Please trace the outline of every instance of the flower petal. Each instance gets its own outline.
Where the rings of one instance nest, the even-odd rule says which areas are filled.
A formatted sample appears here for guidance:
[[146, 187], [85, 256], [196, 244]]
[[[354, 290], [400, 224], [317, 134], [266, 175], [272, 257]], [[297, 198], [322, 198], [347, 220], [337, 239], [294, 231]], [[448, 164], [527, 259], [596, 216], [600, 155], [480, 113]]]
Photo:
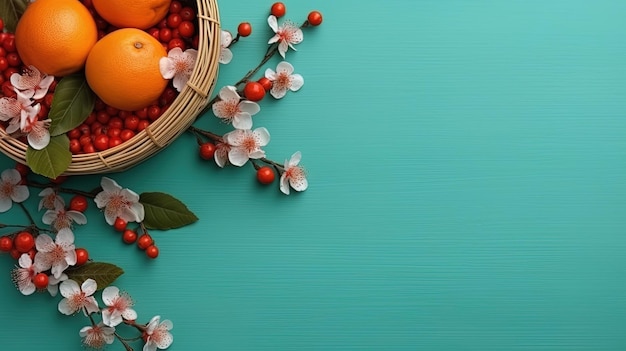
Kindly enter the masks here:
[[281, 192], [287, 195], [291, 194], [290, 193], [290, 189], [289, 185], [288, 180], [285, 173], [284, 172], [281, 176], [280, 181], [280, 188]]
[[30, 268], [32, 265], [32, 260], [29, 254], [25, 253], [19, 257], [18, 262], [19, 266], [23, 268]]
[[7, 182], [11, 184], [17, 184], [22, 181], [21, 180], [21, 176], [19, 172], [15, 169], [14, 168], [10, 168], [5, 170], [0, 174], [0, 179], [1, 177], [2, 181]]
[[121, 190], [122, 190], [122, 188], [117, 182], [110, 178], [106, 177], [102, 177], [101, 182], [101, 188], [102, 186], [104, 192], [109, 193], [115, 193]]
[[231, 148], [231, 149], [228, 154], [228, 156], [230, 163], [236, 166], [243, 166], [249, 160], [248, 153], [244, 150], [241, 148]]
[[59, 245], [64, 246], [73, 245], [74, 243], [75, 238], [73, 232], [68, 228], [62, 228], [57, 234], [56, 239], [56, 243]]
[[233, 57], [232, 51], [228, 48], [222, 48], [220, 52], [219, 63], [223, 64], [227, 64], [231, 62]]
[[29, 144], [32, 148], [36, 150], [40, 150], [44, 148], [49, 144], [50, 140], [50, 135], [48, 129], [43, 127], [38, 128], [33, 128], [31, 132], [27, 134], [27, 139]]
[[102, 299], [106, 306], [111, 306], [116, 298], [119, 297], [119, 288], [118, 288], [114, 286], [109, 286], [105, 288], [104, 288], [102, 292]]
[[35, 240], [35, 244], [37, 251], [42, 252], [49, 252], [53, 250], [55, 246], [54, 242], [50, 236], [46, 234], [39, 234]]
[[97, 284], [95, 280], [90, 278], [86, 280], [82, 283], [81, 288], [82, 292], [87, 296], [90, 296], [94, 294], [97, 289]]
[[255, 139], [257, 140], [260, 146], [264, 146], [268, 144], [270, 140], [270, 135], [267, 129], [263, 127], [261, 127], [254, 130]]
[[60, 292], [63, 297], [67, 298], [77, 293], [80, 293], [80, 288], [77, 282], [73, 280], [66, 280], [61, 283], [59, 287]]
[[291, 80], [291, 84], [289, 88], [292, 91], [297, 91], [303, 86], [304, 82], [304, 81], [303, 77], [299, 74], [294, 74], [290, 76]]
[[244, 112], [251, 114], [249, 115], [254, 115], [260, 111], [260, 106], [255, 102], [244, 100], [239, 103], [239, 109]]
[[123, 312], [122, 310], [122, 317], [127, 320], [136, 320], [138, 316], [135, 310], [130, 308], [126, 308]]
[[82, 225], [87, 223], [87, 219], [85, 215], [82, 213], [78, 211], [71, 210], [66, 212], [67, 216], [72, 219], [72, 221], [78, 224]]
[[233, 118], [232, 123], [233, 127], [239, 129], [250, 129], [253, 125], [251, 116], [247, 113], [239, 113]]
[[273, 31], [275, 32], [279, 31], [278, 30], [277, 18], [275, 16], [271, 15], [270, 15], [267, 20], [268, 24]]
[[285, 87], [273, 86], [270, 91], [270, 93], [275, 99], [279, 99], [283, 98], [286, 94], [287, 90]]
[[272, 81], [276, 80], [276, 72], [274, 72], [271, 68], [267, 68], [265, 72], [265, 77], [270, 80]]
[[285, 72], [286, 73], [289, 75], [290, 75], [294, 72], [294, 68], [289, 62], [285, 61], [280, 61], [282, 62], [278, 63], [276, 71], [279, 73]]
[[176, 72], [175, 63], [174, 65], [174, 60], [168, 57], [162, 57], [159, 61], [159, 66], [160, 72], [163, 78], [167, 80], [172, 78], [175, 76]]
[[285, 54], [289, 47], [287, 42], [285, 41], [281, 41], [278, 46], [278, 50], [280, 55], [284, 58], [285, 58]]
[[289, 161], [288, 162], [288, 166], [294, 166], [298, 165], [301, 160], [301, 158], [302, 156], [300, 151], [296, 151], [291, 157]]
[[235, 87], [233, 86], [223, 86], [225, 87], [221, 88], [218, 95], [222, 101], [235, 100], [240, 100], [240, 96], [239, 96]]
[[11, 198], [14, 202], [19, 203], [20, 203], [28, 199], [29, 195], [29, 191], [27, 186], [23, 185], [19, 185], [14, 188], [14, 190], [12, 194], [11, 193]]

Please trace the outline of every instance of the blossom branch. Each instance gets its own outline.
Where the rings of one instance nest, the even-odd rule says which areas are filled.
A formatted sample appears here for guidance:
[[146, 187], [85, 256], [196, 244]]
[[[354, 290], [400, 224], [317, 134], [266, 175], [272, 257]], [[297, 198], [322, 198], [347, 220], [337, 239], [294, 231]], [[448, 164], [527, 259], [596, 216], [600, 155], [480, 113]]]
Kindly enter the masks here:
[[98, 193], [102, 191], [102, 187], [98, 187], [90, 191], [84, 191], [77, 189], [70, 188], [60, 187], [53, 183], [41, 183], [34, 181], [26, 179], [26, 185], [31, 187], [43, 189], [48, 188], [54, 188], [59, 192], [65, 193], [69, 194], [80, 195], [90, 198], [94, 198]]

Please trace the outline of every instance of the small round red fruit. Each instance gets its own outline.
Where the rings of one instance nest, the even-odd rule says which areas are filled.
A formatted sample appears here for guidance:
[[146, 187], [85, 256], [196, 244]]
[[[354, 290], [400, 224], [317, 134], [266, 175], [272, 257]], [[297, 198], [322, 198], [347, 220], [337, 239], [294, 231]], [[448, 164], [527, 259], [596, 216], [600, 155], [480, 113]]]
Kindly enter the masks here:
[[83, 248], [77, 248], [76, 250], [75, 248], [76, 256], [76, 266], [79, 266], [85, 264], [89, 259], [89, 255], [87, 250]]
[[275, 174], [272, 168], [268, 166], [262, 166], [264, 167], [260, 167], [257, 171], [257, 179], [260, 183], [265, 185], [270, 184], [275, 180]]
[[169, 28], [174, 29], [178, 27], [182, 21], [182, 17], [177, 13], [171, 13], [167, 18], [167, 25]]
[[271, 6], [270, 13], [276, 17], [279, 18], [285, 15], [286, 11], [286, 8], [284, 3], [280, 2], [276, 2]]
[[183, 21], [192, 21], [196, 19], [196, 14], [193, 8], [186, 6], [187, 7], [183, 7], [179, 12], [180, 16], [182, 17]]
[[238, 26], [237, 31], [238, 35], [242, 37], [246, 37], [252, 34], [252, 27], [250, 23], [248, 22], [241, 22]]
[[152, 238], [149, 234], [142, 234], [137, 240], [137, 245], [140, 249], [144, 250], [150, 246], [153, 245], [154, 242]]
[[149, 245], [145, 250], [147, 257], [154, 259], [158, 257], [159, 253], [159, 249], [154, 245]]
[[261, 77], [257, 82], [262, 85], [264, 89], [266, 92], [270, 90], [272, 90], [271, 89], [273, 85], [272, 81], [265, 77]]
[[39, 289], [46, 289], [49, 283], [49, 278], [47, 274], [43, 273], [38, 273], [33, 277], [32, 281], [36, 288]]
[[71, 198], [69, 206], [69, 209], [74, 211], [83, 212], [87, 209], [88, 205], [88, 201], [86, 197], [81, 195], [76, 195]]
[[201, 144], [199, 148], [199, 152], [202, 159], [207, 160], [209, 160], [213, 158], [216, 150], [216, 146], [212, 143], [211, 142], [208, 142]]
[[10, 252], [13, 248], [13, 240], [11, 237], [7, 236], [3, 236], [1, 237], [0, 238], [0, 251], [5, 252]]
[[123, 242], [127, 244], [131, 244], [135, 242], [136, 241], [138, 236], [136, 231], [135, 230], [127, 229], [123, 232], [122, 238]]
[[253, 81], [246, 83], [246, 84], [244, 88], [244, 95], [248, 100], [253, 101], [259, 101], [263, 99], [266, 91], [262, 84]]
[[35, 240], [32, 234], [28, 232], [20, 232], [15, 236], [13, 246], [21, 253], [25, 253], [32, 249], [35, 245]]
[[127, 221], [121, 218], [117, 217], [113, 225], [113, 226], [116, 231], [122, 232], [126, 230], [127, 225]]
[[311, 26], [317, 26], [321, 24], [323, 20], [322, 14], [318, 11], [311, 11], [308, 16], [307, 18], [308, 22]]
[[193, 37], [193, 36], [195, 32], [195, 25], [190, 21], [182, 21], [178, 27], [177, 30], [178, 28], [179, 33], [182, 37], [189, 38]]

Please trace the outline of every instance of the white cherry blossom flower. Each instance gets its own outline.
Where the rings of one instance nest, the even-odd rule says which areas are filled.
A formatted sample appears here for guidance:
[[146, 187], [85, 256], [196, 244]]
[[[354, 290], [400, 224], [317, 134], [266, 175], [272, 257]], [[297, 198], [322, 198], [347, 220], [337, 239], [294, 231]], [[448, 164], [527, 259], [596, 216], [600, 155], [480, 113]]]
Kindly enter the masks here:
[[290, 191], [290, 187], [297, 191], [302, 191], [306, 190], [308, 186], [308, 182], [306, 178], [306, 174], [303, 168], [299, 165], [301, 158], [301, 154], [298, 150], [297, 152], [293, 154], [289, 160], [285, 160], [284, 167], [284, 171], [281, 176], [280, 181], [280, 189], [284, 194], [289, 195]]
[[241, 99], [234, 86], [226, 86], [221, 88], [218, 95], [220, 100], [213, 104], [212, 109], [215, 116], [228, 123], [232, 123], [233, 127], [240, 129], [250, 129], [252, 126], [252, 116], [260, 111], [260, 108], [258, 104], [254, 102], [246, 100], [240, 101]]
[[198, 52], [194, 49], [188, 49], [183, 52], [181, 48], [175, 47], [169, 51], [167, 57], [162, 57], [159, 62], [160, 71], [164, 79], [173, 79], [173, 85], [179, 93], [183, 89], [193, 72]]
[[80, 337], [83, 337], [82, 342], [84, 346], [91, 349], [100, 350], [104, 348], [105, 346], [113, 343], [115, 339], [114, 332], [115, 334], [115, 328], [106, 326], [101, 322], [96, 325], [86, 326], [82, 328], [79, 332]]
[[51, 225], [55, 232], [65, 228], [72, 229], [73, 223], [83, 225], [87, 223], [87, 219], [85, 215], [79, 211], [71, 210], [66, 210], [64, 205], [61, 201], [56, 201], [54, 209], [48, 210], [44, 213], [42, 220], [43, 224]]
[[38, 206], [38, 210], [41, 210], [43, 208], [50, 210], [55, 208], [57, 202], [59, 202], [61, 206], [65, 205], [63, 198], [56, 192], [54, 188], [45, 188], [38, 194], [41, 198]]
[[247, 130], [237, 129], [224, 135], [224, 138], [231, 147], [228, 156], [230, 163], [236, 166], [242, 166], [250, 159], [257, 159], [265, 157], [265, 152], [260, 148], [269, 144], [270, 136], [266, 128], [261, 127], [254, 130]]
[[229, 48], [232, 42], [232, 35], [229, 31], [221, 30], [221, 38], [220, 42], [221, 48], [219, 60], [219, 63], [224, 64], [229, 64], [233, 57], [232, 51]]
[[58, 303], [58, 311], [66, 315], [71, 315], [82, 310], [86, 316], [99, 311], [98, 305], [96, 299], [92, 296], [97, 289], [97, 283], [92, 279], [88, 279], [83, 282], [81, 286], [74, 280], [69, 279], [62, 282], [59, 288], [61, 294], [64, 298]]
[[0, 120], [10, 122], [6, 129], [7, 134], [11, 134], [17, 131], [21, 128], [22, 120], [36, 118], [42, 106], [38, 103], [32, 106], [33, 101], [21, 92], [17, 92], [16, 98], [10, 97], [4, 97], [0, 98]]
[[268, 18], [268, 23], [271, 28], [276, 34], [268, 41], [268, 45], [279, 41], [278, 50], [282, 57], [285, 58], [285, 54], [288, 48], [292, 48], [295, 52], [296, 48], [292, 45], [299, 44], [303, 39], [303, 33], [301, 29], [294, 23], [290, 21], [286, 21], [280, 26], [278, 26], [276, 17], [271, 14]]
[[40, 272], [50, 269], [52, 274], [55, 278], [60, 278], [64, 270], [70, 266], [76, 264], [76, 255], [74, 241], [74, 236], [71, 230], [67, 228], [62, 228], [57, 234], [54, 242], [48, 234], [42, 234], [38, 235], [35, 241], [36, 248], [38, 252], [35, 256], [35, 265]]
[[12, 206], [13, 202], [20, 203], [26, 200], [29, 196], [29, 192], [28, 187], [24, 185], [20, 185], [21, 179], [20, 173], [15, 169], [5, 169], [0, 175], [0, 213], [8, 211]]
[[49, 128], [51, 123], [51, 119], [39, 120], [38, 115], [29, 115], [25, 117], [27, 118], [21, 117], [20, 128], [23, 133], [27, 134], [27, 139], [29, 144], [33, 149], [40, 150], [44, 148], [48, 145], [50, 141], [50, 137]]
[[25, 253], [20, 256], [18, 261], [19, 267], [14, 268], [11, 273], [12, 279], [15, 284], [19, 290], [23, 295], [30, 295], [36, 291], [36, 287], [33, 281], [34, 276], [39, 272], [33, 264], [32, 260], [29, 254]]
[[58, 293], [60, 283], [68, 279], [68, 278], [67, 274], [63, 273], [57, 278], [56, 279], [53, 275], [49, 275], [48, 278], [49, 280], [47, 289], [51, 296], [55, 297]]
[[113, 286], [108, 286], [102, 292], [102, 300], [107, 307], [102, 309], [102, 319], [104, 324], [108, 326], [115, 327], [124, 321], [122, 320], [134, 320], [137, 318], [137, 314], [135, 310], [131, 308], [134, 304], [129, 295], [125, 293], [121, 293], [117, 287]]
[[109, 225], [113, 225], [115, 221], [118, 217], [128, 222], [142, 222], [145, 214], [143, 205], [139, 201], [139, 195], [127, 188], [122, 189], [115, 181], [107, 177], [103, 177], [101, 181], [101, 186], [104, 190], [97, 194], [94, 200], [98, 208], [103, 209], [106, 221]]
[[18, 73], [11, 74], [10, 81], [16, 91], [21, 91], [26, 96], [35, 100], [43, 98], [46, 94], [50, 86], [54, 80], [54, 77], [42, 73], [35, 67], [32, 65], [25, 69], [21, 75]]
[[146, 328], [146, 336], [147, 334], [146, 342], [143, 348], [143, 351], [156, 351], [158, 347], [158, 349], [167, 349], [173, 342], [173, 335], [169, 332], [173, 327], [173, 323], [169, 320], [164, 320], [160, 323], [160, 316], [154, 316], [148, 324]]
[[228, 154], [230, 150], [230, 145], [227, 144], [227, 143], [219, 142], [215, 144], [216, 148], [216, 149], [214, 153], [214, 159], [217, 165], [221, 168], [222, 168], [227, 164], [228, 160]]
[[294, 72], [294, 68], [290, 63], [283, 61], [277, 65], [276, 72], [269, 68], [265, 72], [265, 77], [273, 83], [270, 93], [274, 98], [279, 99], [285, 96], [287, 90], [298, 91], [303, 86], [304, 82], [303, 77], [299, 74], [291, 74]]

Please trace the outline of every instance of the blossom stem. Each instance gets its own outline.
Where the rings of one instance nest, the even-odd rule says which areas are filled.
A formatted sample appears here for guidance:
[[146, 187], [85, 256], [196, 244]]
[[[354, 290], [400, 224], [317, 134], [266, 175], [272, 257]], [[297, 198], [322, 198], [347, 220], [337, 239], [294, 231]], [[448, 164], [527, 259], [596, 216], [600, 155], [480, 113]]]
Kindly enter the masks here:
[[24, 205], [24, 204], [20, 202], [18, 204], [22, 209], [28, 218], [31, 227], [35, 227], [36, 225], [34, 220], [32, 216], [28, 210]]
[[116, 338], [121, 342], [124, 347], [126, 351], [134, 351], [134, 349], [129, 345], [127, 341], [123, 338], [116, 332], [114, 334]]
[[219, 142], [223, 142], [223, 137], [209, 131], [203, 130], [193, 126], [191, 126], [187, 129], [191, 132], [198, 138], [199, 135], [206, 137], [212, 140], [213, 141]]
[[263, 65], [268, 62], [271, 57], [278, 52], [278, 43], [273, 43], [275, 44], [270, 45], [267, 50], [266, 53], [261, 61], [255, 68], [251, 70], [240, 80], [234, 85], [236, 87], [248, 81], [252, 76], [256, 74]]
[[84, 191], [76, 189], [61, 187], [56, 186], [56, 184], [52, 183], [41, 183], [30, 180], [26, 180], [26, 185], [31, 187], [44, 189], [52, 187], [53, 188], [60, 192], [77, 195], [81, 195], [90, 198], [95, 198], [96, 194], [102, 191], [102, 187], [98, 187], [91, 191]]

